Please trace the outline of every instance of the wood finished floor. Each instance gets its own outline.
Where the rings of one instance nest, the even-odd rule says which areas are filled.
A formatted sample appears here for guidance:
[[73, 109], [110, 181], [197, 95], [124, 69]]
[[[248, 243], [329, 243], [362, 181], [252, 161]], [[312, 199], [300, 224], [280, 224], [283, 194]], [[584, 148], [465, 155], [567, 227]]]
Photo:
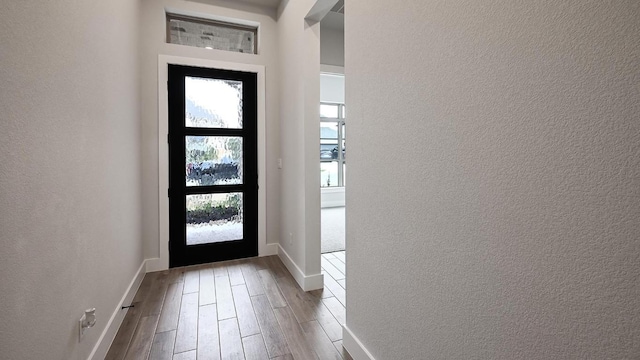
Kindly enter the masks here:
[[146, 274], [133, 301], [134, 307], [129, 309], [106, 357], [107, 360], [149, 359], [154, 360], [257, 359], [299, 360], [308, 359], [352, 359], [342, 346], [342, 325], [345, 321], [345, 251], [321, 255], [325, 286], [323, 290], [303, 292], [277, 256], [247, 259], [171, 269], [166, 271]]

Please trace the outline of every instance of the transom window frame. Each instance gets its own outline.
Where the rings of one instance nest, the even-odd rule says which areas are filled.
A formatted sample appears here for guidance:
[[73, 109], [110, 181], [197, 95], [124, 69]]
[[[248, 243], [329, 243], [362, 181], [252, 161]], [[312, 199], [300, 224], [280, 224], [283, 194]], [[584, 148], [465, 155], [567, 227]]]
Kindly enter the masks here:
[[215, 26], [252, 32], [254, 40], [253, 49], [253, 53], [248, 53], [244, 52], [244, 54], [254, 55], [258, 55], [258, 44], [259, 40], [258, 35], [258, 27], [256, 26], [245, 25], [229, 22], [210, 19], [186, 15], [182, 15], [170, 12], [166, 12], [165, 23], [166, 37], [165, 41], [169, 44], [188, 46], [183, 44], [175, 43], [171, 42], [171, 26], [170, 24], [171, 20], [185, 21], [205, 25]]

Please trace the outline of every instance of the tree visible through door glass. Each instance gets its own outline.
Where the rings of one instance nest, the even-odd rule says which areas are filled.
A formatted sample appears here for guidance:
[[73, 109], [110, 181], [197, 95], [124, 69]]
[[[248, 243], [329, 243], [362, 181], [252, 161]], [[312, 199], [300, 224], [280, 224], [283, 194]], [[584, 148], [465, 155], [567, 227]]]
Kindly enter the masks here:
[[185, 127], [208, 128], [217, 128], [242, 129], [242, 82], [238, 81], [193, 77], [186, 76], [185, 81]]

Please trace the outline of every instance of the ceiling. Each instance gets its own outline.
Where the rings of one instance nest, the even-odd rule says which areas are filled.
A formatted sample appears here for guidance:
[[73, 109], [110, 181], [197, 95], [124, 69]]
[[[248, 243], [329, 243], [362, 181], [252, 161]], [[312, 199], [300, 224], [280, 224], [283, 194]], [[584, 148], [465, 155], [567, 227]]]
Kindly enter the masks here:
[[[265, 7], [277, 9], [280, 4], [282, 0], [225, 0], [227, 1], [231, 1], [250, 4]], [[337, 4], [330, 10], [333, 12], [344, 14], [345, 0], [338, 0]]]
[[339, 0], [336, 4], [331, 10], [333, 12], [344, 14], [345, 0]]
[[345, 14], [331, 11], [321, 20], [321, 25], [323, 28], [327, 28], [342, 31], [344, 31], [344, 15]]
[[[345, 0], [338, 0], [336, 4], [332, 8], [330, 12], [323, 18], [322, 23], [323, 26], [330, 28], [344, 31], [344, 16]], [[269, 8], [277, 9], [280, 4], [283, 0], [224, 0], [229, 2], [240, 3]], [[285, 0], [283, 1], [291, 1], [289, 0]]]
[[281, 2], [281, 0], [225, 0], [238, 3], [242, 3], [264, 7], [270, 8], [277, 9]]

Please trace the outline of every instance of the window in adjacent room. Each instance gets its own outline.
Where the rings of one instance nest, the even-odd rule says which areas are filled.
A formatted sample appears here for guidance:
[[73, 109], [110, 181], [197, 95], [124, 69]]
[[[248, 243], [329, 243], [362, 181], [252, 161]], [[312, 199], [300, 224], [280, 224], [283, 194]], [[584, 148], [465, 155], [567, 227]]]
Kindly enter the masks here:
[[321, 184], [322, 187], [343, 187], [345, 184], [345, 173], [346, 169], [345, 160], [346, 139], [345, 122], [345, 108], [344, 104], [321, 103], [320, 108], [320, 150]]

